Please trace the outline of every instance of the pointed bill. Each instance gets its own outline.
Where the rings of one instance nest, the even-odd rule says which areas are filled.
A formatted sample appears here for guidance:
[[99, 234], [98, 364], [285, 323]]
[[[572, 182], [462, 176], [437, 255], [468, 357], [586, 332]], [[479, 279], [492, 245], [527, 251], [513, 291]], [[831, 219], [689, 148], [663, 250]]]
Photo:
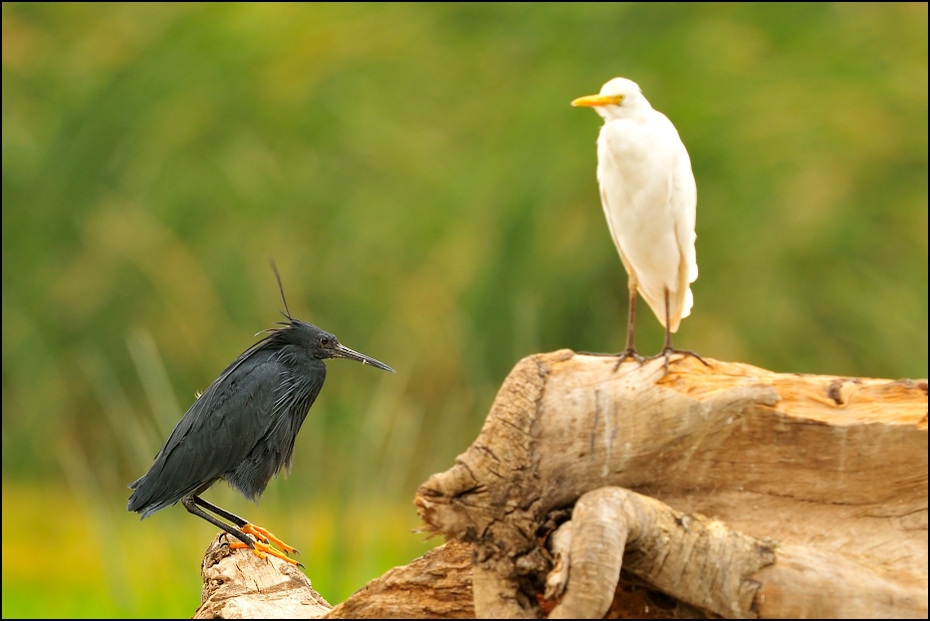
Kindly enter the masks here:
[[395, 370], [383, 363], [373, 358], [351, 349], [339, 343], [332, 351], [332, 357], [337, 358], [343, 358], [353, 360], [387, 371], [394, 373]]
[[571, 105], [577, 107], [581, 106], [588, 107], [592, 107], [608, 105], [618, 105], [623, 102], [624, 96], [622, 95], [590, 95], [575, 99], [571, 103]]

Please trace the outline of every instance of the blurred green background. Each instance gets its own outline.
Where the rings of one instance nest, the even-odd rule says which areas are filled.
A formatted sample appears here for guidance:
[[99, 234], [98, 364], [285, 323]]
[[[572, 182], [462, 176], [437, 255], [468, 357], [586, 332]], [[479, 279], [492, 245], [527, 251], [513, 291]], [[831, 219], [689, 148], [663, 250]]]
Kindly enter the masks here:
[[[291, 478], [273, 481], [258, 508], [219, 484], [206, 497], [271, 529], [298, 548], [316, 589], [335, 604], [393, 565], [406, 563], [439, 541], [424, 542], [411, 500], [420, 482], [449, 466], [477, 434], [500, 382], [521, 356], [561, 348], [618, 352], [625, 338], [626, 277], [603, 220], [595, 177], [598, 116], [568, 105], [618, 74], [637, 80], [654, 106], [672, 118], [690, 152], [698, 187], [696, 304], [674, 343], [717, 359], [748, 362], [778, 371], [900, 378], [927, 377], [927, 4], [498, 5], [2, 4], [3, 616], [190, 616], [199, 603], [199, 560], [216, 529], [175, 506], [141, 523], [125, 511], [128, 483], [143, 473], [171, 428], [195, 397], [283, 308], [267, 258], [277, 261], [292, 313], [336, 333], [344, 343], [394, 366], [396, 376], [339, 360], [329, 364], [329, 380], [299, 436]], [[659, 351], [663, 333], [649, 311], [640, 314], [637, 344], [644, 353]]]

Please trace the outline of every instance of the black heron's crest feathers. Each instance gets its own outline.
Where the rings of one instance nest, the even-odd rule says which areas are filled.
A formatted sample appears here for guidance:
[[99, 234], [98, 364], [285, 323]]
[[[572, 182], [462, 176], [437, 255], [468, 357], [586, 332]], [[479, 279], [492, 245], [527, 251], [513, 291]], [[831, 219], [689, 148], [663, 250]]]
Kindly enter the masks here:
[[284, 292], [282, 282], [278, 270], [274, 261], [272, 258], [269, 258], [269, 263], [274, 274], [276, 278], [279, 289], [285, 309], [284, 316], [290, 321], [294, 321], [290, 313]]

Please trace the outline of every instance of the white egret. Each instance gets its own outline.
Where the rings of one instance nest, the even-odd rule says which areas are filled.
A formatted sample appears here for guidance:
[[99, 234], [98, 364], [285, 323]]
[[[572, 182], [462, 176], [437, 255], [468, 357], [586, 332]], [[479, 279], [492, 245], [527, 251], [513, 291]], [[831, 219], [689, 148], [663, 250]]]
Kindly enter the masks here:
[[610, 232], [629, 278], [629, 311], [626, 349], [620, 353], [617, 365], [629, 357], [641, 362], [646, 360], [636, 352], [634, 345], [635, 306], [638, 293], [644, 298], [666, 330], [665, 348], [655, 357], [665, 356], [666, 374], [671, 353], [691, 354], [704, 362], [696, 353], [672, 348], [671, 334], [678, 330], [681, 319], [689, 315], [693, 302], [690, 285], [698, 276], [695, 248], [696, 187], [688, 153], [671, 121], [650, 105], [635, 82], [624, 78], [615, 78], [605, 83], [599, 94], [575, 99], [571, 105], [592, 107], [605, 119], [597, 141], [598, 151], [597, 177], [604, 211]]

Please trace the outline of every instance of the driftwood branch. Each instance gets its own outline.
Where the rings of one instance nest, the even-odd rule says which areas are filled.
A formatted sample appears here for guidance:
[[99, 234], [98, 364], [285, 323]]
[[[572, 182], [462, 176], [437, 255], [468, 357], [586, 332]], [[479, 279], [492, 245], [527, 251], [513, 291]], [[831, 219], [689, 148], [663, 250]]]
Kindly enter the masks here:
[[927, 383], [773, 373], [747, 365], [712, 361], [710, 369], [691, 359], [674, 361], [666, 378], [659, 360], [642, 366], [630, 361], [614, 371], [615, 359], [563, 351], [524, 358], [503, 383], [481, 434], [449, 471], [432, 476], [420, 489], [415, 503], [427, 527], [451, 541], [407, 566], [393, 569], [333, 609], [315, 592], [301, 572], [274, 559], [263, 562], [246, 551], [229, 552], [219, 537], [204, 559], [204, 602], [197, 616], [470, 617], [724, 616], [729, 617], [927, 617]]

